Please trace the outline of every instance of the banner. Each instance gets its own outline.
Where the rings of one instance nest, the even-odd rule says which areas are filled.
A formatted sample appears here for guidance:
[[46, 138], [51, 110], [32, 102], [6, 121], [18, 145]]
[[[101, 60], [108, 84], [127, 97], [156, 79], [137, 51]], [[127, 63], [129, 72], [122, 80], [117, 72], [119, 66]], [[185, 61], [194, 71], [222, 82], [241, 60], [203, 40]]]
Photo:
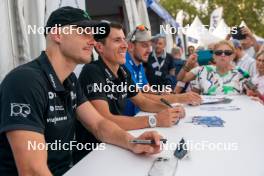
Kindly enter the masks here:
[[176, 28], [180, 27], [179, 26], [179, 25], [173, 18], [159, 3], [154, 0], [145, 0], [145, 1], [147, 5], [147, 7], [149, 7], [166, 22], [170, 24], [172, 26]]
[[[185, 50], [186, 45], [185, 47], [184, 35], [182, 30], [178, 30], [178, 35], [176, 37], [175, 42], [176, 40], [176, 45], [181, 48], [182, 48], [182, 54], [183, 52], [182, 59], [186, 60], [184, 59], [186, 59], [186, 55], [187, 53], [185, 52], [186, 48]], [[189, 18], [188, 14], [182, 10], [181, 10], [177, 13], [176, 20], [176, 21], [183, 30], [183, 21], [185, 18]]]
[[211, 32], [215, 29], [222, 18], [223, 12], [223, 7], [220, 7], [216, 9], [211, 13], [210, 22], [210, 30]]

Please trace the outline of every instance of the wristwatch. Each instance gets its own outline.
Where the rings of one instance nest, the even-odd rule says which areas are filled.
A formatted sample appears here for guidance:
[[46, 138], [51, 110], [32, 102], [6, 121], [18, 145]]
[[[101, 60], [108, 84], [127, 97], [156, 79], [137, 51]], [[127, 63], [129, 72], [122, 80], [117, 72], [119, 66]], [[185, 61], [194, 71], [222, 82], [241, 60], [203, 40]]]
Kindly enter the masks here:
[[148, 122], [150, 127], [152, 128], [156, 127], [157, 123], [157, 119], [156, 119], [155, 115], [149, 115], [148, 118]]

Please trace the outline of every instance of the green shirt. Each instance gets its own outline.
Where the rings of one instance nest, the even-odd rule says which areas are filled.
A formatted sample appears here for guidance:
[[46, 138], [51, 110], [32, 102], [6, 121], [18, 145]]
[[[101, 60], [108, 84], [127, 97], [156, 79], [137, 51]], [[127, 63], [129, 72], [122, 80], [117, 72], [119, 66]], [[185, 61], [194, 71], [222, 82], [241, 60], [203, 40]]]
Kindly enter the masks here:
[[190, 71], [197, 76], [196, 77], [195, 84], [191, 85], [195, 88], [200, 90], [202, 94], [211, 95], [225, 95], [223, 94], [234, 95], [241, 94], [243, 91], [243, 84], [246, 79], [249, 78], [249, 72], [245, 71], [239, 67], [236, 67], [229, 71], [225, 74], [224, 75], [220, 75], [217, 71], [216, 66], [210, 65], [205, 65], [207, 66], [202, 66], [194, 68], [194, 69]]

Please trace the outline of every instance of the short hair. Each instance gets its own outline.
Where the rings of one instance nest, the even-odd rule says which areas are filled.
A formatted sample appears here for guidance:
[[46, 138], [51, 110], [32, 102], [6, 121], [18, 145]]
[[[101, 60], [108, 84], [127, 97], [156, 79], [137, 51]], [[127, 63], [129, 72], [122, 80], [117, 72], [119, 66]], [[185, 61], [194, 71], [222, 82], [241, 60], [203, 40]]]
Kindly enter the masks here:
[[[109, 21], [106, 22], [108, 23], [110, 27], [110, 32], [112, 27], [113, 28], [123, 30], [123, 25], [121, 23], [114, 21], [111, 22]], [[107, 36], [104, 38], [95, 40], [98, 42], [102, 42], [101, 43], [105, 44], [106, 38], [109, 36]]]
[[174, 47], [173, 49], [172, 47], [171, 54], [181, 53], [179, 52], [181, 52], [181, 48], [179, 47]]
[[256, 54], [256, 59], [263, 55], [264, 57], [264, 50], [262, 50]]
[[195, 49], [196, 48], [192, 45], [188, 46], [187, 50], [189, 50], [191, 48]]
[[166, 35], [164, 34], [157, 34], [153, 36], [151, 40], [151, 41], [156, 43], [159, 38], [160, 40], [160, 38], [164, 40], [166, 44]]
[[217, 42], [214, 47], [214, 51], [215, 50], [222, 45], [226, 45], [230, 47], [233, 52], [235, 51], [235, 48], [232, 42], [227, 40], [223, 40], [218, 42]]

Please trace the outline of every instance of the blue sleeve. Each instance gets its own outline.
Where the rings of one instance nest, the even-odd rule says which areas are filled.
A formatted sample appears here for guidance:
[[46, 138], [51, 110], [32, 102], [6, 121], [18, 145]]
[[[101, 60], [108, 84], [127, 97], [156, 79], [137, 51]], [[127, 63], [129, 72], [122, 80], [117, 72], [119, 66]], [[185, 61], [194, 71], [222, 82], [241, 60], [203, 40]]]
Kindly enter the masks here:
[[142, 65], [141, 69], [142, 75], [143, 85], [147, 85], [148, 83], [148, 82], [145, 71]]

